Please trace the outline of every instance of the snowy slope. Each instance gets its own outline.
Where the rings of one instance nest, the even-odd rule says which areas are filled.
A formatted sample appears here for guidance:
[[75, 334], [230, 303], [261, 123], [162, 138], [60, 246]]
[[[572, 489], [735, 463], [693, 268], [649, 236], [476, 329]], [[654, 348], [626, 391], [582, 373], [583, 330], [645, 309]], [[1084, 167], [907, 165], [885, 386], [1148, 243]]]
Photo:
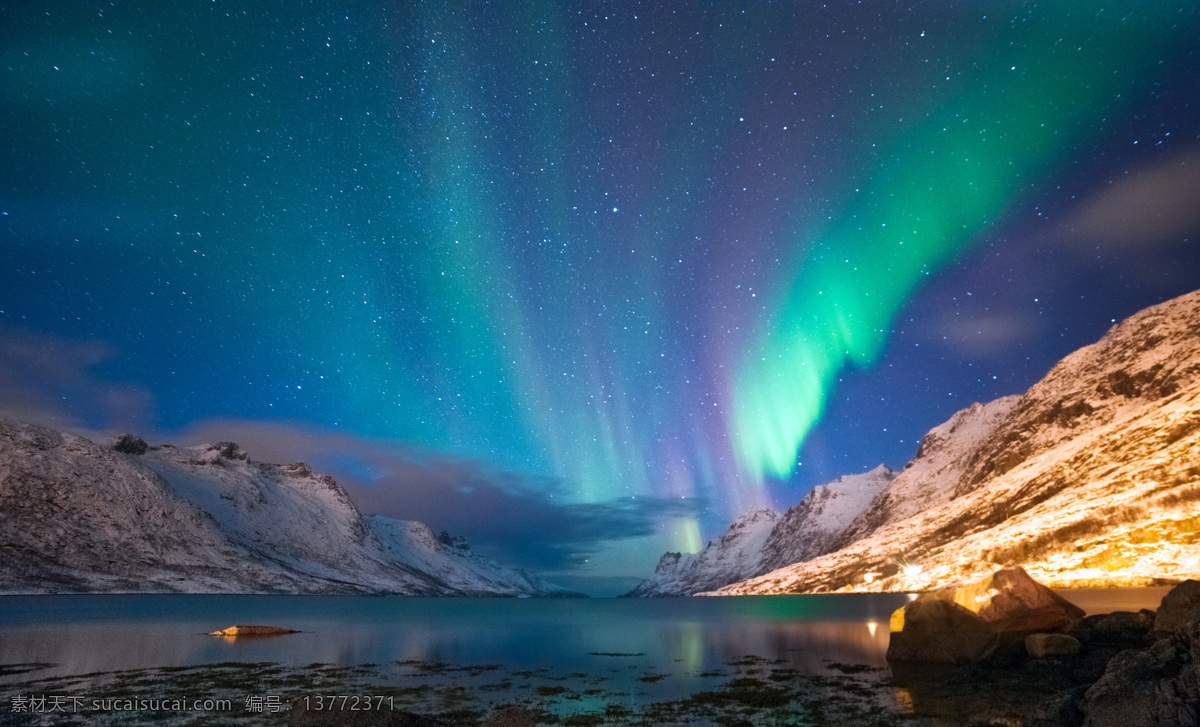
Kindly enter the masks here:
[[305, 463], [279, 465], [254, 462], [232, 442], [188, 449], [165, 445], [136, 454], [119, 452], [73, 435], [0, 418], [0, 569], [0, 591], [11, 593], [117, 591], [210, 592], [378, 592], [412, 594], [495, 595], [562, 595], [566, 592], [525, 573], [472, 554], [462, 541], [437, 540], [423, 524], [362, 515], [332, 477], [313, 472]]
[[666, 553], [662, 556], [652, 576], [638, 584], [627, 596], [638, 597], [686, 596], [698, 591], [709, 590], [744, 579], [760, 572], [762, 548], [781, 515], [772, 509], [756, 509], [743, 514], [716, 541], [710, 541], [699, 554]]
[[887, 485], [896, 474], [889, 468], [881, 465], [866, 473], [846, 476], [825, 485], [818, 486], [783, 516], [771, 509], [754, 510], [742, 515], [717, 541], [712, 541], [698, 554], [667, 553], [662, 556], [653, 574], [626, 595], [636, 597], [661, 596], [688, 596], [700, 591], [710, 590], [802, 560], [808, 559], [829, 551], [854, 519]]
[[[917, 453], [899, 474], [863, 508], [830, 546], [810, 557], [832, 551], [867, 536], [884, 524], [900, 521], [952, 499], [958, 485], [971, 463], [973, 456], [1010, 414], [1019, 400], [1020, 396], [1007, 396], [984, 405], [977, 403], [956, 413], [947, 421], [931, 430], [922, 437]], [[796, 558], [786, 563], [779, 561], [778, 567], [810, 558]]]
[[884, 464], [865, 473], [845, 476], [827, 484], [815, 487], [800, 503], [790, 509], [776, 526], [765, 544], [760, 569], [760, 573], [816, 557], [834, 549], [848, 528], [864, 510], [896, 478], [896, 473]]
[[[948, 464], [942, 469], [914, 460], [930, 472], [920, 478], [899, 475], [859, 523], [866, 535], [834, 552], [720, 589], [719, 595], [866, 590], [922, 590], [983, 575], [1006, 563], [1021, 563], [1034, 578], [1053, 586], [1139, 585], [1200, 577], [1200, 335], [1200, 294], [1200, 290], [1137, 313], [1111, 330], [1099, 342], [1068, 355], [1025, 394], [959, 414], [976, 425], [943, 428], [929, 447], [947, 453]], [[899, 561], [920, 564], [919, 574], [900, 570]], [[908, 498], [923, 503], [916, 513]]]

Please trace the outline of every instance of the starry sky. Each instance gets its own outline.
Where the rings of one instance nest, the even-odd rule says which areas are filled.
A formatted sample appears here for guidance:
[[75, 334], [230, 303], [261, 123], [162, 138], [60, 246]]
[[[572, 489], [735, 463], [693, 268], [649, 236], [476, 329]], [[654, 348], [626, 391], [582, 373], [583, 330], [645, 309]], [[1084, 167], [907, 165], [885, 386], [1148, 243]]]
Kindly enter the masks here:
[[234, 438], [261, 461], [306, 460], [340, 478], [361, 507], [467, 536], [479, 550], [596, 594], [616, 593], [650, 572], [663, 550], [696, 551], [748, 507], [795, 505], [812, 486], [883, 463], [903, 467], [924, 432], [972, 403], [1026, 390], [1060, 358], [1141, 308], [1200, 287], [1200, 8], [1189, 2], [486, 3], [167, 0], [161, 2], [0, 2], [0, 412], [85, 433], [129, 431], [182, 445]]

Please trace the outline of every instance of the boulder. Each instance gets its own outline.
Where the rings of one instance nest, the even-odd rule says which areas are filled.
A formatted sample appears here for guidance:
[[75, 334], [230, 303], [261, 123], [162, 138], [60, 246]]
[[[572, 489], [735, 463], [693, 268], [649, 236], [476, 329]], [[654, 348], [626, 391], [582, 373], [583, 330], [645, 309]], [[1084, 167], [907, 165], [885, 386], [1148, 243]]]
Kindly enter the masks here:
[[1005, 633], [1065, 632], [1075, 628], [1085, 615], [1084, 611], [1033, 579], [1019, 565], [999, 569], [990, 576], [974, 583], [950, 587], [934, 593], [941, 598], [948, 598], [974, 612], [995, 631]]
[[1110, 656], [1123, 649], [1144, 647], [1153, 642], [1152, 632], [1155, 616], [1153, 611], [1144, 610], [1136, 613], [1120, 611], [1104, 614], [1098, 614], [1086, 617], [1071, 634], [1078, 639], [1087, 647], [1102, 647], [1116, 649]]
[[1159, 640], [1152, 649], [1123, 651], [1110, 661], [1104, 674], [1086, 693], [1086, 727], [1194, 727], [1200, 723], [1200, 664], [1184, 662], [1180, 653], [1165, 640]]
[[1098, 615], [1093, 623], [1093, 629], [1098, 636], [1109, 639], [1123, 639], [1127, 640], [1144, 636], [1152, 629], [1156, 615], [1153, 611], [1144, 610], [1137, 612], [1118, 611], [1107, 614]]
[[144, 455], [148, 449], [148, 444], [141, 438], [132, 434], [126, 433], [118, 437], [113, 446], [114, 450], [122, 453], [136, 455]]
[[976, 662], [990, 655], [1003, 639], [1018, 638], [1031, 633], [1049, 633], [1070, 631], [1085, 616], [1082, 610], [1035, 581], [1019, 566], [1004, 568], [977, 582], [952, 586], [923, 594], [892, 615], [891, 634], [887, 658], [894, 661], [919, 661], [960, 664]]
[[1165, 637], [1173, 634], [1190, 621], [1194, 622], [1200, 618], [1200, 581], [1192, 580], [1187, 580], [1173, 588], [1163, 599], [1158, 610], [1154, 623], [1154, 632], [1156, 637]]
[[1079, 640], [1066, 634], [1040, 633], [1027, 635], [1024, 642], [1027, 653], [1035, 659], [1049, 659], [1070, 657], [1079, 653], [1081, 649], [1081, 644]]
[[966, 664], [981, 660], [993, 652], [998, 644], [999, 637], [977, 615], [949, 600], [919, 598], [892, 614], [892, 631], [886, 656], [889, 661], [918, 661], [951, 664]]
[[1196, 602], [1199, 583], [1188, 580], [1174, 589], [1165, 597], [1154, 621], [1154, 633], [1160, 637], [1147, 648], [1123, 650], [1111, 659], [1100, 679], [1087, 690], [1085, 698], [1086, 727], [1194, 727], [1200, 723], [1200, 610]]

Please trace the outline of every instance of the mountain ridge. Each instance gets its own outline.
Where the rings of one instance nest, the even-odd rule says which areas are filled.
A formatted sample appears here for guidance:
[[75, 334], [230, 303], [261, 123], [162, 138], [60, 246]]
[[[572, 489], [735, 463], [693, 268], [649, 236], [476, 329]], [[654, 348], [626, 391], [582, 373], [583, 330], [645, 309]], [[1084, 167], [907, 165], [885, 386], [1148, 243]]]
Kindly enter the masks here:
[[232, 441], [187, 449], [164, 444], [154, 448], [127, 434], [107, 448], [81, 436], [0, 418], [0, 549], [6, 556], [0, 564], [0, 593], [94, 592], [383, 593], [425, 595], [578, 596], [527, 573], [473, 554], [461, 539], [438, 538], [422, 523], [363, 515], [333, 477], [315, 472], [303, 462], [284, 465], [256, 462]]
[[778, 512], [770, 508], [753, 508], [737, 518], [724, 533], [696, 554], [668, 552], [661, 556], [653, 575], [638, 584], [624, 597], [664, 597], [687, 595], [692, 591], [704, 590], [759, 574], [762, 548], [780, 517]]
[[[928, 448], [951, 447], [945, 466], [926, 479], [901, 473], [860, 516], [839, 549], [703, 595], [926, 590], [949, 582], [970, 580], [1005, 564], [1020, 563], [1038, 581], [1057, 587], [1077, 587], [1162, 584], [1200, 577], [1200, 519], [1193, 510], [1200, 497], [1200, 335], [1200, 290], [1140, 311], [1111, 329], [1103, 338], [1066, 356], [1024, 394], [965, 409], [984, 424], [956, 437], [949, 426]], [[929, 487], [920, 512], [904, 511], [903, 487]], [[923, 459], [920, 449], [911, 466]]]
[[884, 464], [867, 472], [844, 476], [824, 485], [817, 486], [798, 504], [783, 514], [768, 508], [752, 509], [735, 520], [725, 533], [696, 554], [666, 553], [661, 557], [654, 573], [625, 595], [629, 597], [664, 597], [689, 596], [717, 584], [724, 585], [773, 570], [801, 558], [813, 557], [829, 550], [857, 514], [896, 474]]

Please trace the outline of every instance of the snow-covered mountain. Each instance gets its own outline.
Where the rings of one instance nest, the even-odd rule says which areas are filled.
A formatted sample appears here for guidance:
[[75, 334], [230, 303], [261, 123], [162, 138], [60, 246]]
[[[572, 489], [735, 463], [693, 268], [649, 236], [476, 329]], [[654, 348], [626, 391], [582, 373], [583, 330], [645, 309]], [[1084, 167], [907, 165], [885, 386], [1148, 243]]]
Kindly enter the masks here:
[[753, 509], [742, 515], [716, 541], [710, 541], [699, 554], [666, 553], [661, 557], [653, 575], [640, 583], [625, 596], [633, 597], [687, 596], [698, 591], [710, 590], [759, 574], [763, 547], [780, 517], [779, 513], [772, 509]]
[[1013, 395], [985, 404], [976, 403], [954, 414], [949, 420], [927, 432], [922, 438], [915, 456], [894, 479], [853, 516], [853, 520], [827, 548], [786, 562], [777, 560], [776, 568], [831, 552], [868, 535], [885, 524], [903, 520], [950, 499], [969, 466], [973, 456], [1014, 409], [1020, 397]]
[[537, 596], [570, 594], [531, 575], [473, 554], [462, 538], [436, 537], [425, 525], [377, 516], [363, 517], [334, 478], [313, 472], [305, 463], [279, 465], [254, 462], [235, 444], [227, 442], [200, 448], [152, 447], [128, 435], [109, 448], [78, 436], [0, 418], [0, 588], [4, 593], [123, 591], [130, 592], [271, 592]]
[[759, 574], [798, 562], [808, 560], [835, 549], [844, 538], [845, 533], [865, 509], [896, 477], [895, 471], [883, 464], [865, 473], [845, 476], [827, 484], [815, 487], [800, 503], [789, 509], [771, 533], [764, 546]]
[[828, 552], [855, 518], [873, 498], [883, 490], [896, 474], [890, 468], [882, 465], [864, 474], [845, 476], [827, 484], [815, 487], [801, 502], [782, 515], [771, 509], [757, 509], [740, 516], [718, 540], [712, 541], [698, 554], [667, 553], [662, 556], [653, 574], [626, 595], [634, 597], [688, 596], [700, 591], [710, 590]]
[[1006, 564], [1020, 564], [1038, 581], [1056, 587], [1140, 585], [1200, 577], [1200, 299], [1199, 290], [1143, 311], [1115, 326], [1099, 341], [1067, 356], [1026, 393], [962, 411], [926, 436], [917, 457], [853, 522], [838, 550], [718, 590], [718, 595], [845, 591], [924, 590], [955, 581], [974, 580]]

